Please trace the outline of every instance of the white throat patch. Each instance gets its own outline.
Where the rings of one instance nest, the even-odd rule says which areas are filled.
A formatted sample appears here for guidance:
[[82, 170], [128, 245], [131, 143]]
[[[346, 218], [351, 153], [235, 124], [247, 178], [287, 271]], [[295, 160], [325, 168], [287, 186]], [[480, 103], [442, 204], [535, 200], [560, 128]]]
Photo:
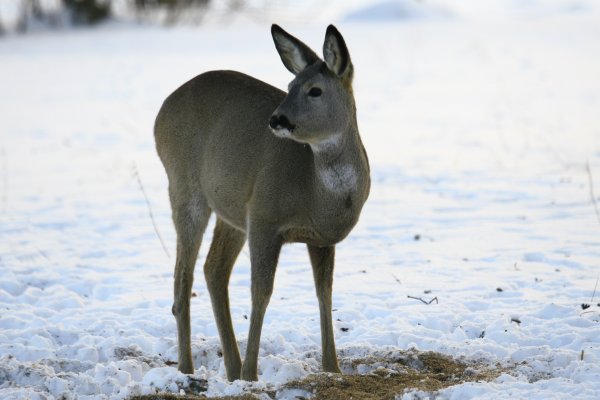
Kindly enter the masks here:
[[319, 170], [318, 175], [325, 188], [332, 192], [341, 193], [349, 192], [356, 187], [357, 179], [357, 174], [355, 168], [349, 164], [343, 164], [339, 165], [334, 165], [328, 166]]
[[[329, 164], [325, 163], [318, 171], [318, 175], [325, 188], [331, 192], [340, 193], [348, 192], [355, 188], [357, 181], [357, 174], [355, 168], [351, 164], [337, 163]], [[340, 150], [338, 148], [342, 143], [343, 133], [337, 133], [329, 136], [327, 138], [316, 143], [311, 143], [311, 147], [316, 156], [322, 155], [329, 152], [335, 153]]]

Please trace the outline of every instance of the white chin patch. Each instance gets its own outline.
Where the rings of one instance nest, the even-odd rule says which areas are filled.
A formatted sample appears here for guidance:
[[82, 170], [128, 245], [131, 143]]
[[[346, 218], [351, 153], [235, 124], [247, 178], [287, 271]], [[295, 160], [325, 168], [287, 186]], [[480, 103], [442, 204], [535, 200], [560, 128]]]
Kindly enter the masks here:
[[335, 133], [330, 135], [326, 138], [322, 140], [311, 145], [313, 151], [318, 152], [322, 152], [334, 150], [338, 148], [341, 142], [342, 137], [342, 133]]
[[292, 134], [293, 133], [289, 130], [285, 128], [281, 128], [273, 129], [271, 127], [271, 131], [278, 137], [283, 138], [291, 138]]

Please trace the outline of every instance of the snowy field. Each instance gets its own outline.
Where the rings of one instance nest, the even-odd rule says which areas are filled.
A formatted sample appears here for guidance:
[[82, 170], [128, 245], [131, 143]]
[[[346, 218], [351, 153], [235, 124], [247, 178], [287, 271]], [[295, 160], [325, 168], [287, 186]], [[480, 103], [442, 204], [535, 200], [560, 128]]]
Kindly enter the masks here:
[[[470, 8], [461, 0], [454, 10], [430, 6], [402, 14], [399, 0], [334, 20], [346, 39], [356, 68], [355, 89], [361, 133], [372, 164], [373, 189], [356, 229], [338, 246], [333, 301], [336, 338], [340, 358], [362, 357], [386, 349], [430, 350], [507, 369], [492, 382], [463, 383], [430, 396], [441, 399], [600, 399], [600, 289], [593, 294], [600, 270], [600, 221], [593, 204], [600, 201], [600, 15], [593, 1], [566, 1], [490, 2], [492, 8]], [[274, 50], [268, 25], [239, 21], [230, 25], [167, 29], [115, 24], [94, 29], [0, 37], [0, 399], [123, 399], [132, 395], [185, 389], [190, 381], [176, 371], [176, 326], [171, 312], [175, 235], [170, 219], [166, 176], [153, 147], [152, 122], [164, 98], [179, 85], [206, 69], [238, 69], [284, 89], [291, 78]], [[317, 301], [304, 245], [288, 245], [281, 255], [273, 296], [265, 319], [256, 387], [276, 389], [289, 380], [320, 371], [320, 343]], [[212, 231], [209, 226], [202, 246], [192, 301], [192, 336], [197, 378], [208, 379], [208, 395], [241, 394], [248, 383], [226, 383], [218, 336], [201, 270]], [[249, 258], [245, 248], [236, 264], [230, 287], [233, 323], [243, 352], [246, 342], [250, 311]], [[282, 25], [320, 53], [326, 22]], [[164, 251], [154, 229], [146, 197], [166, 246]], [[417, 398], [415, 393], [398, 394], [401, 399]]]

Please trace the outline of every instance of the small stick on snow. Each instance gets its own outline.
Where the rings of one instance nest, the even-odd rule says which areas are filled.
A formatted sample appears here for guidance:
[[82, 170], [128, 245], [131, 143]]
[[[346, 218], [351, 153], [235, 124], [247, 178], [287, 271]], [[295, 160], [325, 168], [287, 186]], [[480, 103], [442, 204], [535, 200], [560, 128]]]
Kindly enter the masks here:
[[433, 303], [435, 300], [436, 304], [439, 304], [437, 296], [428, 301], [425, 300], [421, 298], [408, 295], [407, 297], [413, 299], [418, 300], [424, 303], [425, 304], [429, 305]]
[[134, 162], [133, 166], [134, 174], [138, 183], [140, 189], [144, 197], [148, 210], [149, 216], [156, 234], [167, 257], [170, 258], [170, 255], [161, 235], [156, 224], [151, 207], [149, 199], [145, 190], [135, 162]]
[[593, 178], [589, 162], [588, 160], [586, 163], [586, 169], [588, 177], [589, 183], [589, 188], [590, 196], [594, 209], [596, 215], [599, 223], [600, 223], [600, 211], [599, 211], [596, 199], [594, 192]]
[[[590, 304], [585, 304], [585, 303], [581, 305], [583, 310], [585, 310], [580, 313], [580, 316], [582, 316], [589, 313], [594, 313], [594, 314], [598, 312], [597, 310], [589, 310], [590, 307], [594, 300], [596, 291], [597, 289], [600, 278], [600, 274], [598, 274], [593, 292], [591, 297]], [[597, 304], [600, 306], [600, 303]]]
[[597, 278], [593, 292], [590, 302], [591, 303], [593, 303], [595, 295], [598, 285], [598, 283], [600, 279], [600, 272], [597, 277]]
[[397, 276], [396, 278], [395, 274], [391, 273], [392, 276], [398, 284], [402, 285], [401, 281]]

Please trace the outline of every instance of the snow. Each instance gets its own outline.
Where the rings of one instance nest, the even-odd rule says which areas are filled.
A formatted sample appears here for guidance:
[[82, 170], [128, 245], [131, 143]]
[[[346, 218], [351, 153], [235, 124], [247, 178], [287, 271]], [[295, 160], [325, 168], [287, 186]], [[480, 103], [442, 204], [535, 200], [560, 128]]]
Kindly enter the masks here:
[[[447, 399], [569, 398], [600, 399], [600, 293], [591, 301], [600, 268], [600, 224], [591, 201], [590, 178], [600, 202], [600, 129], [597, 118], [600, 100], [600, 17], [593, 1], [488, 2], [461, 1], [433, 3], [450, 9], [452, 17], [385, 21], [369, 17], [337, 24], [349, 46], [356, 72], [355, 85], [360, 130], [372, 163], [372, 193], [355, 230], [338, 246], [333, 301], [338, 354], [343, 358], [357, 358], [387, 349], [431, 350], [506, 368], [506, 372], [491, 382], [471, 382], [444, 389], [436, 396]], [[0, 399], [122, 399], [134, 394], [187, 390], [196, 381], [207, 379], [209, 396], [236, 394], [253, 389], [277, 389], [286, 382], [321, 370], [318, 310], [306, 249], [300, 244], [283, 247], [273, 296], [265, 319], [259, 361], [259, 382], [226, 382], [217, 332], [200, 266], [212, 233], [207, 228], [193, 289], [192, 334], [196, 371], [192, 380], [176, 370], [176, 327], [171, 312], [175, 237], [170, 218], [166, 176], [153, 147], [152, 122], [163, 99], [181, 83], [203, 71], [220, 68], [237, 69], [283, 88], [292, 77], [279, 61], [266, 26], [240, 22], [233, 25], [167, 29], [112, 25], [98, 29], [4, 37], [0, 41], [0, 299]], [[242, 354], [246, 345], [250, 304], [248, 249], [243, 249], [230, 282], [232, 317]], [[290, 31], [317, 50], [321, 48], [325, 26], [290, 27]], [[403, 399], [424, 399], [434, 395], [414, 390], [398, 396]], [[169, 254], [164, 251], [153, 227], [144, 193]], [[307, 395], [298, 389], [277, 391], [280, 399]]]

